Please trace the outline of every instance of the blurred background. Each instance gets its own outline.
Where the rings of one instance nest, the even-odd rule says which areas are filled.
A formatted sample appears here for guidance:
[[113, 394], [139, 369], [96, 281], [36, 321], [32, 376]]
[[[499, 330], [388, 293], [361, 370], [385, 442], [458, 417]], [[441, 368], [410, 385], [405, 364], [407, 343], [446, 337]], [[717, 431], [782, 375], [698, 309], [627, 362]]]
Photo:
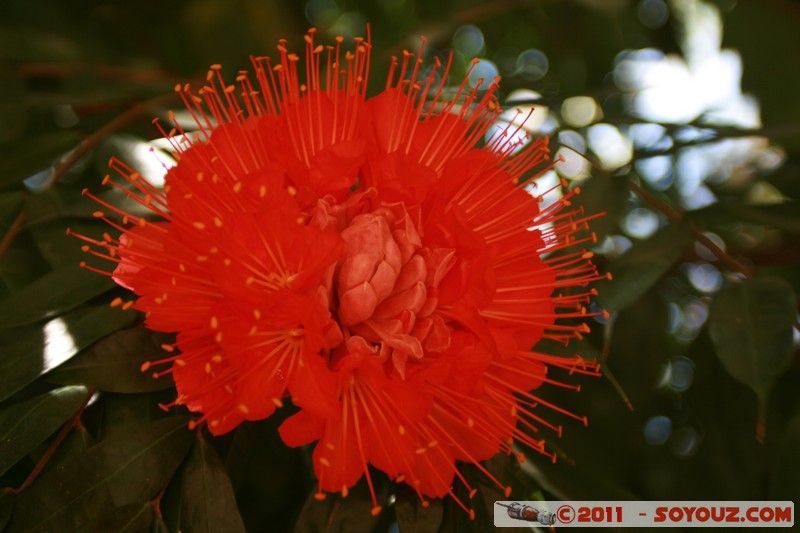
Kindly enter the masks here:
[[500, 493], [479, 479], [475, 523], [449, 501], [425, 508], [386, 482], [382, 491], [395, 504], [375, 520], [365, 491], [316, 503], [308, 450], [287, 450], [274, 431], [284, 415], [241, 427], [224, 438], [199, 440], [185, 429], [183, 413], [164, 413], [156, 407], [175, 398], [168, 378], [155, 382], [137, 370], [164, 338], [136, 327], [138, 316], [107, 307], [108, 300], [126, 294], [104, 278], [80, 270], [81, 242], [64, 236], [67, 227], [86, 235], [102, 235], [107, 226], [92, 219], [96, 206], [79, 193], [86, 186], [112, 204], [122, 204], [125, 196], [99, 187], [113, 154], [158, 183], [173, 160], [150, 119], [181, 107], [171, 88], [177, 83], [203, 79], [209, 64], [222, 63], [228, 75], [249, 66], [249, 55], [273, 55], [279, 37], [300, 50], [305, 29], [315, 26], [322, 42], [364, 35], [369, 22], [373, 41], [372, 90], [381, 89], [391, 56], [417, 49], [426, 36], [425, 62], [454, 53], [453, 80], [460, 81], [477, 58], [468, 83], [502, 76], [500, 129], [535, 110], [523, 129], [535, 136], [547, 136], [561, 162], [539, 181], [543, 191], [562, 180], [583, 190], [578, 200], [588, 214], [605, 212], [593, 225], [597, 265], [615, 279], [597, 284], [595, 310], [607, 308], [610, 318], [590, 321], [592, 331], [581, 343], [537, 348], [601, 361], [604, 377], [561, 376], [582, 390], [541, 389], [543, 397], [589, 419], [588, 427], [564, 416], [562, 438], [544, 428], [540, 434], [560, 456], [554, 466], [533, 455], [521, 466], [500, 456], [489, 467], [514, 483], [516, 499], [800, 500], [800, 381], [797, 292], [800, 287], [800, 46], [800, 3], [792, 0], [443, 0], [435, 3], [418, 0], [188, 0], [123, 2], [107, 0], [4, 0], [0, 8], [0, 417], [0, 489], [0, 530], [171, 531], [321, 531], [485, 531]]

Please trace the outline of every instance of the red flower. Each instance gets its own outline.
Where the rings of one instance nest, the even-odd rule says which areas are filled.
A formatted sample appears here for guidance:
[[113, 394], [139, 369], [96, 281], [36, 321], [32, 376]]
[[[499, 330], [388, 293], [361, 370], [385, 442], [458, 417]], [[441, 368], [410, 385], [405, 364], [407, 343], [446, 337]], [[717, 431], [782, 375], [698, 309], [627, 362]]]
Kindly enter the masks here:
[[[111, 165], [136, 193], [131, 196], [163, 220], [155, 222], [105, 206], [124, 217], [123, 227], [97, 213], [123, 232], [118, 240], [88, 241], [107, 250], [106, 259], [117, 262], [112, 278], [138, 295], [133, 306], [144, 312], [149, 328], [178, 333], [176, 345], [164, 347], [174, 354], [151, 365], [169, 364], [179, 392], [175, 402], [201, 414], [212, 434], [225, 433], [243, 421], [267, 418], [289, 397], [300, 410], [280, 427], [281, 436], [292, 447], [318, 440], [313, 457], [321, 491], [346, 491], [364, 475], [372, 491], [369, 464], [416, 489], [421, 499], [451, 494], [459, 460], [476, 464], [500, 452], [520, 454], [511, 447], [515, 441], [549, 455], [527, 430], [541, 424], [561, 431], [541, 418], [538, 406], [556, 407], [529, 392], [548, 380], [548, 366], [593, 373], [597, 369], [579, 358], [562, 358], [530, 351], [540, 339], [580, 337], [586, 325], [556, 324], [558, 318], [587, 316], [588, 283], [598, 277], [587, 252], [551, 253], [586, 242], [573, 236], [588, 225], [570, 206], [570, 193], [546, 208], [526, 189], [547, 159], [546, 141], [536, 140], [521, 148], [510, 141], [517, 132], [507, 131], [482, 144], [499, 111], [495, 98], [496, 81], [468, 91], [464, 82], [446, 102], [443, 89], [449, 63], [439, 77], [420, 78], [420, 60], [406, 53], [401, 64], [394, 60], [384, 92], [367, 99], [370, 41], [357, 40], [355, 52], [315, 45], [310, 31], [304, 60], [279, 45], [280, 62], [273, 66], [268, 58], [252, 58], [255, 81], [242, 72], [237, 86], [225, 84], [216, 65], [209, 73], [207, 85], [195, 93], [187, 86], [176, 88], [196, 122], [196, 132], [164, 131], [180, 159], [167, 175], [163, 193], [117, 160]], [[299, 82], [298, 65], [304, 64], [306, 82]]]

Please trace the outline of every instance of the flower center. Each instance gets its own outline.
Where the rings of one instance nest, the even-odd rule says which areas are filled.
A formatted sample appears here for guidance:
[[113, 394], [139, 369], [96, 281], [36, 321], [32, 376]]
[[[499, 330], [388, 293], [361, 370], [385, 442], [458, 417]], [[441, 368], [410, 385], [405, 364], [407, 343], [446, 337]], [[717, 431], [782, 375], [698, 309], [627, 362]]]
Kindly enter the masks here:
[[437, 287], [456, 262], [455, 250], [426, 247], [423, 242], [418, 210], [409, 212], [403, 203], [382, 204], [371, 212], [355, 215], [340, 232], [345, 242], [345, 250], [335, 269], [332, 281], [332, 309], [346, 337], [359, 336], [374, 347], [377, 354], [392, 356], [394, 366], [400, 375], [404, 377], [407, 360], [421, 360], [424, 355], [442, 352], [450, 346], [450, 329], [437, 311]]

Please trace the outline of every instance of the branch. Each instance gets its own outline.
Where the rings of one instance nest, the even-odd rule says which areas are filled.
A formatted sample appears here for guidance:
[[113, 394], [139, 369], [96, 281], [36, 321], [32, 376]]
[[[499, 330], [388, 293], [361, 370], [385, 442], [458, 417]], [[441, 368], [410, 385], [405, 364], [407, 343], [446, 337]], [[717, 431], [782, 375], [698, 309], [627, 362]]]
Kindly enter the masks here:
[[[739, 262], [725, 251], [715, 244], [710, 238], [690, 224], [689, 229], [696, 241], [700, 242], [704, 246], [716, 256], [718, 260], [731, 270], [740, 273], [746, 277], [752, 277], [755, 273], [753, 268]], [[637, 184], [629, 181], [628, 188], [639, 196], [649, 204], [662, 213], [671, 221], [677, 223], [682, 222], [684, 213], [668, 205], [660, 200], [651, 193]]]

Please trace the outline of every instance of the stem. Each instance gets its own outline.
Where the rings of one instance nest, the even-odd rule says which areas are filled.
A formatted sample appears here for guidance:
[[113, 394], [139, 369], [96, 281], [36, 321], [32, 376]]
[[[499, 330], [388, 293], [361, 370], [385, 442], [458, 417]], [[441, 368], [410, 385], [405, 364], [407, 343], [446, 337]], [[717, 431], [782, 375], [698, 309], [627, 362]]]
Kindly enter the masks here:
[[129, 123], [131, 120], [148, 111], [153, 107], [167, 102], [175, 97], [175, 93], [172, 92], [160, 95], [136, 104], [124, 113], [118, 116], [93, 133], [81, 142], [56, 169], [50, 183], [47, 188], [52, 188], [58, 181], [63, 174], [68, 170], [84, 155], [92, 148], [107, 136]]
[[[690, 225], [689, 229], [696, 241], [700, 242], [704, 246], [716, 256], [719, 261], [732, 271], [738, 272], [747, 277], [752, 277], [755, 273], [753, 268], [739, 262], [718, 246], [702, 232]], [[639, 196], [649, 204], [665, 215], [670, 221], [678, 223], [682, 221], [684, 213], [668, 205], [660, 200], [651, 193], [637, 184], [629, 181], [628, 188]]]
[[[55, 170], [52, 179], [44, 190], [50, 190], [65, 173], [93, 147], [112, 133], [128, 124], [131, 120], [148, 111], [153, 107], [167, 102], [175, 97], [175, 93], [167, 93], [141, 102], [115, 118], [90, 135], [79, 144], [64, 160]], [[0, 262], [8, 251], [19, 232], [23, 229], [26, 216], [24, 210], [19, 213], [0, 243]]]
[[154, 500], [151, 501], [150, 504], [153, 508], [155, 516], [159, 519], [163, 519], [162, 510], [161, 512], [160, 505], [161, 501], [169, 485], [169, 481], [161, 490]]
[[10, 248], [16, 236], [22, 229], [27, 215], [23, 209], [16, 217], [9, 229], [3, 237], [2, 241], [0, 241], [0, 262], [2, 260]]

